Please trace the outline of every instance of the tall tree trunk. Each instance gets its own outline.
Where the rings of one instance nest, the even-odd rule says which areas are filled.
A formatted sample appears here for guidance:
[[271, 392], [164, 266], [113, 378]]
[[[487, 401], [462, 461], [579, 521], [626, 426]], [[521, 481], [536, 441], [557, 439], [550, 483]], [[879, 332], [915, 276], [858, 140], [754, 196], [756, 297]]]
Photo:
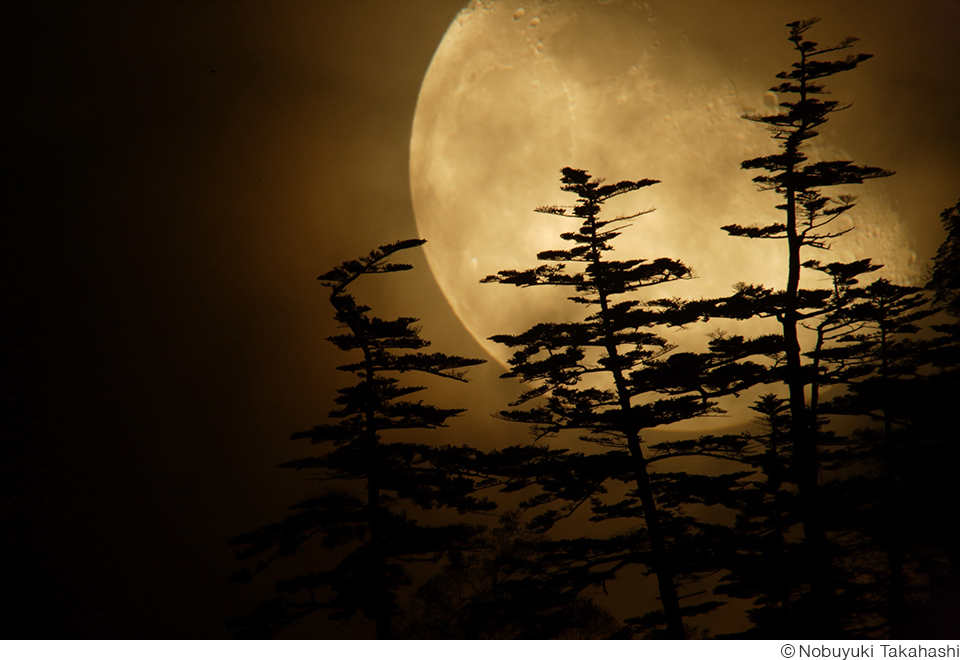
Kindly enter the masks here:
[[[657, 579], [661, 602], [665, 617], [668, 636], [672, 639], [685, 639], [685, 633], [676, 585], [676, 577], [667, 547], [665, 535], [647, 469], [647, 462], [643, 454], [639, 434], [630, 423], [631, 397], [622, 370], [618, 364], [619, 352], [611, 325], [607, 292], [598, 284], [597, 291], [601, 312], [600, 316], [604, 335], [605, 348], [611, 361], [610, 370], [614, 378], [619, 404], [624, 420], [622, 429], [627, 438], [628, 446], [633, 462], [634, 475], [647, 529], [650, 536], [652, 567]], [[600, 265], [600, 252], [594, 248], [594, 263]]]
[[[803, 526], [808, 570], [810, 578], [813, 611], [815, 619], [809, 623], [816, 629], [811, 631], [813, 637], [831, 637], [838, 632], [832, 569], [819, 502], [819, 460], [817, 448], [815, 421], [810, 418], [805, 396], [805, 388], [798, 332], [798, 296], [801, 264], [800, 255], [802, 240], [797, 230], [796, 193], [792, 184], [787, 188], [786, 205], [789, 258], [785, 308], [781, 319], [786, 355], [785, 381], [788, 387], [791, 418], [789, 434], [793, 449], [801, 520]], [[787, 176], [793, 175], [794, 165], [790, 164]]]
[[647, 528], [650, 536], [651, 552], [662, 606], [665, 616], [668, 636], [672, 639], [685, 639], [686, 634], [684, 628], [677, 589], [675, 582], [675, 574], [666, 545], [666, 540], [647, 470], [647, 462], [642, 453], [639, 436], [631, 432], [628, 436], [628, 445], [634, 465], [634, 474]]

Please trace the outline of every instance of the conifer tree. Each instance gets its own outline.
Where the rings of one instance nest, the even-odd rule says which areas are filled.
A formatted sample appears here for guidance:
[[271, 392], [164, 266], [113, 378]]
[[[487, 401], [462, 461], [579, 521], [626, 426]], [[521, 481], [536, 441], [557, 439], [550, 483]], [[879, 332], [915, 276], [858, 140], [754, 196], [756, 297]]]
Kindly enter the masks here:
[[[714, 400], [749, 386], [765, 375], [764, 369], [743, 357], [772, 350], [767, 337], [750, 342], [716, 337], [708, 354], [681, 353], [651, 329], [657, 326], [680, 325], [698, 320], [701, 312], [674, 299], [638, 301], [637, 292], [660, 283], [691, 278], [690, 268], [673, 258], [611, 260], [612, 242], [641, 213], [609, 219], [600, 217], [602, 206], [610, 199], [658, 183], [649, 179], [606, 184], [582, 170], [563, 168], [562, 189], [578, 196], [574, 205], [540, 207], [537, 211], [577, 222], [580, 227], [560, 234], [570, 248], [539, 252], [538, 259], [549, 263], [525, 271], [505, 270], [482, 281], [523, 287], [560, 286], [574, 290], [570, 300], [590, 310], [582, 322], [539, 323], [517, 336], [499, 335], [490, 339], [515, 349], [507, 375], [532, 385], [500, 418], [530, 425], [537, 439], [568, 430], [583, 432], [579, 438], [595, 448], [589, 453], [562, 456], [563, 469], [534, 479], [546, 492], [537, 502], [565, 500], [568, 508], [541, 516], [547, 524], [590, 502], [594, 521], [621, 519], [643, 523], [643, 528], [612, 539], [577, 539], [560, 549], [581, 580], [589, 581], [591, 570], [602, 580], [612, 578], [622, 567], [642, 562], [656, 578], [663, 611], [638, 622], [664, 624], [669, 638], [684, 638], [685, 631], [678, 587], [684, 576], [717, 568], [706, 563], [710, 550], [691, 554], [691, 547], [703, 548], [712, 536], [710, 527], [682, 513], [685, 503], [720, 505], [742, 473], [711, 477], [651, 468], [664, 459], [697, 455], [725, 459], [737, 456], [743, 445], [738, 438], [712, 438], [644, 446], [643, 430], [719, 411]], [[601, 496], [610, 491], [616, 498], [619, 484], [630, 486], [628, 494], [610, 503]], [[688, 615], [711, 609], [716, 602], [687, 607]]]
[[[946, 235], [937, 252], [926, 288], [933, 295], [936, 314], [930, 318], [935, 335], [913, 340], [906, 346], [912, 349], [911, 361], [904, 360], [900, 348], [891, 353], [895, 361], [894, 388], [889, 398], [892, 403], [894, 483], [899, 501], [897, 524], [901, 530], [896, 541], [901, 547], [904, 566], [902, 586], [891, 580], [890, 587], [901, 587], [905, 593], [900, 606], [906, 610], [906, 616], [893, 618], [891, 628], [904, 636], [933, 637], [953, 634], [952, 621], [944, 626], [949, 617], [936, 615], [944, 607], [936, 601], [943, 596], [941, 585], [953, 585], [960, 574], [960, 533], [952, 522], [960, 518], [960, 498], [954, 485], [956, 465], [960, 462], [960, 446], [956, 441], [955, 397], [960, 386], [960, 262], [960, 202], [940, 215]], [[882, 532], [896, 533], [885, 525], [890, 522], [886, 517], [876, 527], [880, 538]], [[887, 610], [897, 611], [892, 593]], [[910, 369], [905, 378], [899, 376], [904, 364]], [[895, 566], [896, 555], [889, 562]]]
[[766, 170], [754, 179], [760, 190], [775, 192], [780, 199], [776, 207], [784, 212], [784, 221], [761, 226], [727, 225], [723, 229], [733, 236], [786, 241], [788, 260], [785, 289], [776, 293], [767, 290], [755, 309], [773, 313], [781, 326], [784, 356], [781, 377], [787, 388], [790, 415], [790, 440], [799, 495], [798, 503], [807, 557], [806, 575], [810, 575], [813, 619], [808, 624], [811, 635], [826, 637], [838, 633], [839, 614], [836, 603], [833, 570], [818, 490], [820, 466], [817, 419], [812, 414], [807, 389], [814, 377], [800, 347], [801, 323], [824, 313], [830, 291], [805, 291], [800, 285], [804, 249], [828, 249], [832, 240], [849, 231], [832, 229], [834, 221], [853, 207], [854, 198], [843, 193], [832, 198], [822, 192], [824, 188], [861, 183], [866, 180], [891, 175], [888, 170], [857, 165], [848, 160], [809, 162], [806, 153], [810, 142], [833, 113], [849, 107], [823, 97], [827, 92], [822, 80], [853, 68], [872, 56], [861, 53], [834, 60], [835, 53], [849, 49], [857, 39], [849, 37], [833, 47], [822, 47], [804, 37], [818, 19], [789, 23], [789, 39], [799, 58], [790, 69], [777, 75], [783, 82], [770, 89], [788, 100], [781, 101], [782, 112], [771, 115], [748, 115], [744, 118], [767, 126], [778, 145], [777, 153], [744, 161], [741, 168]]
[[935, 258], [928, 286], [935, 294], [935, 300], [944, 306], [945, 311], [955, 318], [960, 319], [960, 200], [956, 205], [943, 211], [941, 215], [941, 221], [947, 235], [939, 248]]
[[501, 515], [499, 526], [487, 529], [467, 551], [451, 553], [451, 560], [442, 571], [428, 580], [413, 596], [409, 618], [404, 625], [404, 636], [420, 639], [607, 639], [624, 630], [612, 614], [589, 598], [552, 588], [545, 576], [554, 570], [557, 558], [546, 535], [533, 531], [523, 524], [519, 511], [513, 510]]
[[[833, 510], [846, 518], [837, 521], [836, 526], [846, 532], [846, 547], [858, 574], [848, 579], [849, 611], [862, 610], [860, 628], [881, 617], [892, 635], [899, 638], [907, 604], [909, 574], [908, 559], [913, 515], [910, 511], [918, 504], [904, 487], [903, 467], [912, 461], [908, 456], [916, 451], [918, 438], [909, 424], [909, 405], [922, 378], [917, 371], [930, 361], [929, 342], [915, 338], [923, 321], [934, 313], [921, 287], [900, 286], [881, 278], [865, 286], [850, 286], [849, 293], [852, 303], [843, 311], [848, 331], [830, 348], [816, 351], [815, 361], [832, 365], [833, 382], [843, 384], [847, 392], [826, 402], [821, 411], [832, 417], [839, 415], [863, 419], [870, 424], [850, 437], [828, 460], [850, 475], [829, 485]], [[867, 566], [884, 566], [883, 570], [864, 570]], [[885, 562], [870, 558], [882, 554]], [[873, 575], [873, 585], [866, 578], [868, 573]]]
[[[941, 215], [942, 224], [947, 233], [937, 252], [926, 288], [933, 293], [935, 303], [942, 314], [937, 317], [937, 323], [932, 326], [939, 336], [934, 342], [931, 358], [938, 371], [930, 384], [932, 394], [955, 391], [960, 384], [960, 318], [960, 200], [956, 205], [943, 211]], [[945, 438], [949, 437], [954, 423], [951, 411], [941, 409], [938, 414], [930, 410], [928, 427], [930, 432]], [[939, 401], [940, 396], [927, 396], [929, 402]]]
[[357, 357], [337, 368], [357, 378], [354, 384], [338, 389], [337, 408], [329, 413], [330, 421], [292, 437], [309, 440], [320, 452], [285, 464], [280, 467], [311, 471], [315, 479], [330, 486], [323, 493], [295, 504], [286, 519], [232, 539], [231, 544], [244, 547], [238, 554], [239, 559], [261, 558], [252, 571], [244, 568], [236, 577], [242, 581], [313, 542], [342, 558], [334, 567], [280, 581], [276, 585], [280, 596], [258, 607], [252, 615], [229, 622], [242, 636], [267, 637], [294, 620], [317, 611], [326, 611], [331, 619], [345, 621], [358, 614], [374, 622], [377, 638], [391, 638], [398, 609], [396, 591], [410, 580], [403, 562], [438, 558], [467, 541], [478, 529], [466, 524], [427, 525], [412, 518], [413, 510], [443, 507], [462, 512], [491, 510], [495, 505], [475, 494], [475, 481], [459, 467], [475, 453], [468, 447], [436, 446], [422, 442], [390, 441], [383, 434], [398, 429], [437, 429], [464, 410], [438, 407], [410, 397], [426, 389], [421, 385], [400, 383], [398, 374], [417, 372], [463, 383], [466, 368], [485, 361], [423, 351], [430, 343], [421, 338], [416, 318], [402, 317], [387, 321], [372, 315], [347, 289], [357, 278], [406, 270], [412, 266], [388, 261], [396, 253], [425, 243], [416, 238], [381, 246], [360, 259], [347, 261], [318, 278], [330, 291], [330, 302], [344, 331], [328, 338], [338, 348]]
[[790, 539], [790, 530], [796, 523], [795, 494], [786, 487], [792, 462], [791, 448], [788, 441], [789, 407], [785, 400], [772, 393], [762, 395], [751, 408], [757, 413], [756, 421], [762, 432], [744, 434], [749, 443], [743, 459], [756, 470], [756, 475], [741, 488], [738, 495], [740, 501], [734, 530], [736, 551], [725, 575], [715, 593], [754, 601], [748, 615], [755, 628], [740, 636], [771, 638], [787, 638], [793, 636], [793, 609], [801, 581], [794, 570], [797, 552], [796, 543]]

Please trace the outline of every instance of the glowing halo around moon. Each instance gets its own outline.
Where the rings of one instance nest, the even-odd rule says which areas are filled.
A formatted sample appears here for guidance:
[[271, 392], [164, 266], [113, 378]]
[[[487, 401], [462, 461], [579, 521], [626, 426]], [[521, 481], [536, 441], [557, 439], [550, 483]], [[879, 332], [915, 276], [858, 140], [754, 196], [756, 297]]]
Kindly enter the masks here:
[[[486, 340], [490, 335], [520, 332], [536, 322], [578, 319], [584, 310], [565, 300], [566, 291], [545, 288], [522, 289], [478, 282], [485, 275], [536, 265], [535, 253], [564, 245], [558, 234], [573, 228], [569, 220], [532, 212], [535, 206], [572, 203], [571, 195], [559, 191], [559, 169], [569, 165], [609, 180], [655, 178], [663, 183], [617, 199], [621, 206], [608, 205], [608, 214], [655, 207], [657, 211], [642, 217], [614, 243], [619, 255], [648, 258], [675, 257], [693, 267], [699, 279], [657, 287], [651, 295], [690, 298], [727, 294], [738, 280], [782, 287], [786, 271], [784, 246], [778, 241], [758, 241], [729, 237], [719, 229], [723, 224], [761, 224], [777, 218], [775, 193], [758, 193], [740, 161], [775, 151], [774, 143], [760, 126], [739, 118], [743, 113], [775, 111], [777, 99], [767, 91], [778, 71], [789, 67], [791, 53], [785, 41], [782, 61], [772, 62], [767, 80], [744, 81], [715, 68], [678, 32], [659, 25], [649, 10], [634, 2], [565, 0], [531, 2], [472, 2], [450, 25], [431, 62], [420, 91], [411, 138], [410, 171], [414, 212], [432, 272], [458, 317], [483, 346], [503, 364], [509, 351]], [[861, 201], [845, 221], [859, 227], [817, 258], [830, 261], [869, 257], [886, 265], [881, 274], [897, 282], [915, 282], [920, 272], [897, 217], [875, 181], [857, 192]], [[677, 336], [678, 345], [702, 345], [703, 328]], [[841, 152], [810, 155], [839, 159]]]

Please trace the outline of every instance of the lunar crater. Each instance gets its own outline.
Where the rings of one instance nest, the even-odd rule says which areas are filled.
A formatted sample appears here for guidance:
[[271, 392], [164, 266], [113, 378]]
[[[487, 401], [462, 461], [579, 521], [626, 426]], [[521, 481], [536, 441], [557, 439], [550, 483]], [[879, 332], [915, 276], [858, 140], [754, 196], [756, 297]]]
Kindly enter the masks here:
[[[570, 165], [611, 181], [653, 178], [663, 182], [622, 199], [622, 212], [657, 207], [617, 238], [617, 256], [676, 257], [697, 270], [700, 278], [650, 290], [651, 296], [694, 298], [729, 294], [739, 280], [781, 288], [787, 258], [780, 244], [729, 237], [719, 228], [726, 224], [762, 224], [779, 220], [774, 193], [757, 193], [751, 173], [740, 170], [740, 161], [777, 151], [765, 129], [739, 117], [746, 112], [769, 112], [778, 99], [767, 91], [779, 66], [772, 66], [769, 77], [755, 79], [722, 69], [677, 31], [659, 24], [647, 6], [614, 0], [586, 3], [567, 0], [528, 2], [521, 6], [475, 1], [458, 14], [435, 53], [420, 90], [410, 143], [411, 196], [430, 268], [456, 314], [478, 341], [503, 365], [510, 354], [485, 338], [496, 334], [521, 332], [535, 322], [574, 320], [584, 312], [560, 291], [479, 284], [479, 278], [502, 269], [521, 269], [536, 265], [535, 253], [564, 244], [557, 235], [572, 228], [532, 210], [539, 206], [572, 202], [559, 188], [559, 170]], [[903, 284], [918, 281], [920, 274], [908, 240], [880, 182], [872, 182], [849, 217], [858, 229], [843, 237], [825, 257], [831, 261], [869, 257], [887, 265], [880, 274]], [[677, 335], [681, 348], [705, 343], [706, 327]], [[811, 159], [849, 158], [840, 148], [826, 147], [810, 154]], [[537, 42], [531, 41], [529, 31], [516, 26], [537, 25]], [[732, 326], [726, 331], [749, 332]]]

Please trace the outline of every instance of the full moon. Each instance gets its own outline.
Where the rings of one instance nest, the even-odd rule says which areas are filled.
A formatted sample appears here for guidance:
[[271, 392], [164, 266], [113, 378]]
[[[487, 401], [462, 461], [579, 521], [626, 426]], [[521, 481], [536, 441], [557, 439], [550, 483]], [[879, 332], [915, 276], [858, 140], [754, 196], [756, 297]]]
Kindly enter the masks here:
[[[576, 320], [585, 310], [565, 299], [566, 291], [542, 288], [522, 289], [478, 282], [489, 273], [535, 266], [537, 252], [565, 245], [558, 234], [576, 228], [570, 220], [532, 212], [536, 206], [572, 203], [572, 196], [559, 190], [560, 169], [569, 165], [610, 181], [652, 178], [663, 182], [611, 202], [605, 212], [611, 215], [656, 207], [656, 211], [640, 218], [614, 242], [617, 258], [678, 258], [694, 269], [697, 279], [651, 288], [650, 296], [692, 298], [727, 295], [739, 281], [784, 287], [787, 257], [782, 242], [728, 237], [721, 225], [765, 223], [779, 219], [775, 193], [758, 193], [741, 160], [775, 152], [776, 146], [762, 127], [740, 118], [745, 113], [776, 112], [778, 100], [769, 89], [776, 73], [789, 68], [793, 53], [784, 37], [782, 59], [770, 62], [768, 78], [753, 80], [735, 71], [723, 71], [677, 29], [661, 24], [645, 4], [612, 0], [543, 0], [524, 3], [474, 0], [450, 25], [432, 60], [420, 92], [411, 136], [410, 171], [414, 211], [431, 269], [456, 314], [480, 343], [503, 364], [509, 351], [485, 339], [494, 334], [517, 333], [539, 321]], [[804, 257], [836, 262], [868, 257], [886, 265], [880, 274], [898, 283], [916, 283], [920, 268], [880, 181], [849, 190], [861, 196], [857, 207], [837, 222], [857, 227], [827, 252]], [[704, 346], [707, 328], [681, 330], [671, 340], [682, 347]], [[852, 158], [834, 146], [811, 158]], [[815, 273], [804, 273], [805, 286], [816, 286]], [[732, 324], [725, 331], [752, 333]]]

